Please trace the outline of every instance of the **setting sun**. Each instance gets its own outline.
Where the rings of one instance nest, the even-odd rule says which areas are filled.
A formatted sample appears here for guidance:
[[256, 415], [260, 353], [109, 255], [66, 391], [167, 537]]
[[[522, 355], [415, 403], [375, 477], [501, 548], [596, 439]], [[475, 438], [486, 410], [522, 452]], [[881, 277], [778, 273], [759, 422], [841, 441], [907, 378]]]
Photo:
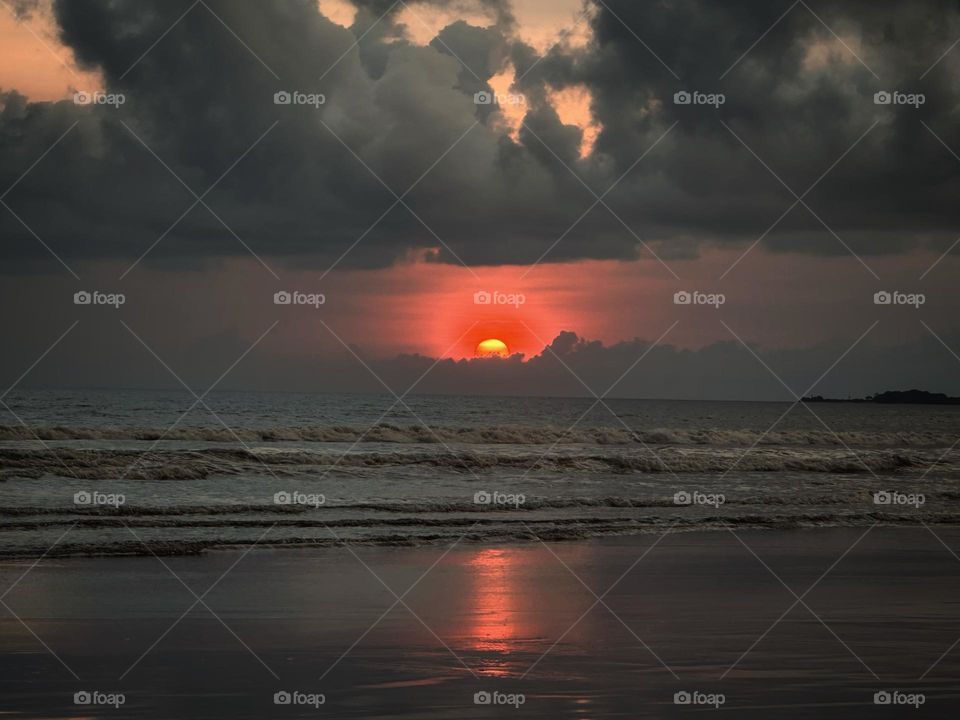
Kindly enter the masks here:
[[476, 357], [509, 357], [509, 352], [507, 345], [502, 341], [498, 339], [485, 339], [478, 344], [476, 348]]

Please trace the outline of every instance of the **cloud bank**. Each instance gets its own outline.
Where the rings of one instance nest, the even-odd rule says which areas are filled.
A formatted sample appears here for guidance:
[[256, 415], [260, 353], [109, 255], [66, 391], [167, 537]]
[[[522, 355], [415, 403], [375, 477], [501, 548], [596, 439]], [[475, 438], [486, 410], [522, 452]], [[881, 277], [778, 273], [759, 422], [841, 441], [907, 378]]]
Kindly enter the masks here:
[[[0, 190], [9, 209], [0, 211], [0, 253], [5, 271], [48, 269], [53, 261], [35, 235], [69, 263], [140, 256], [162, 237], [146, 260], [193, 266], [206, 259], [255, 253], [296, 267], [384, 267], [417, 252], [438, 263], [499, 264], [534, 262], [556, 242], [546, 259], [634, 258], [648, 253], [640, 239], [665, 259], [694, 256], [704, 244], [747, 245], [762, 235], [810, 186], [819, 183], [762, 241], [770, 249], [810, 253], [898, 253], [921, 247], [947, 248], [959, 224], [960, 164], [940, 141], [960, 152], [959, 95], [954, 80], [960, 52], [936, 60], [960, 35], [960, 14], [955, 3], [839, 2], [798, 5], [773, 25], [788, 6], [754, 0], [730, 5], [691, 0], [663, 4], [607, 0], [585, 16], [592, 38], [585, 46], [558, 45], [542, 55], [520, 39], [508, 4], [485, 2], [496, 22], [485, 28], [453, 21], [426, 47], [409, 42], [388, 2], [362, 2], [349, 30], [326, 19], [312, 0], [277, 2], [210, 0], [190, 10], [191, 0], [148, 3], [125, 0], [56, 0], [53, 11], [63, 40], [84, 67], [100, 69], [105, 91], [126, 96], [122, 106], [30, 101], [9, 87], [0, 94]], [[516, 142], [504, 132], [493, 106], [473, 103], [493, 76], [513, 67], [526, 114]], [[593, 119], [602, 128], [591, 155], [580, 158], [581, 129], [561, 123], [548, 92], [574, 86], [589, 89]], [[677, 91], [725, 94], [721, 107], [673, 104]], [[874, 93], [894, 90], [925, 96], [922, 106], [874, 104]], [[275, 105], [275, 92], [323, 93], [323, 105]], [[582, 214], [614, 184], [602, 203]]]

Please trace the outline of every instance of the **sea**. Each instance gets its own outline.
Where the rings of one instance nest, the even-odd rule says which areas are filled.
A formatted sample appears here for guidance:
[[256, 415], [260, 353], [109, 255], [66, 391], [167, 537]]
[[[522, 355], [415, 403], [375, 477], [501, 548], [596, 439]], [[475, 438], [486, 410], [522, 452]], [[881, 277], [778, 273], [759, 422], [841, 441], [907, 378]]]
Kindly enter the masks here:
[[957, 523], [960, 519], [960, 406], [892, 405], [845, 403], [710, 402], [579, 398], [534, 398], [213, 392], [198, 399], [188, 392], [128, 390], [16, 390], [0, 405], [0, 556], [21, 558], [116, 555], [180, 555], [255, 545], [294, 548], [351, 544], [400, 545], [558, 541], [604, 536], [708, 530]]

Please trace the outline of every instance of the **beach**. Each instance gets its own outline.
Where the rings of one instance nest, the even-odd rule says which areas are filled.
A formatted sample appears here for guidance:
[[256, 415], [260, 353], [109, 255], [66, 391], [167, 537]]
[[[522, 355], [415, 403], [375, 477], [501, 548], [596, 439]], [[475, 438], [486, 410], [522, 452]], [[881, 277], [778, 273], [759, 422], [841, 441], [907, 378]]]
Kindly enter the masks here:
[[[960, 653], [951, 647], [960, 636], [960, 561], [947, 547], [960, 547], [960, 526], [900, 528], [878, 527], [803, 530], [683, 532], [557, 543], [441, 544], [420, 547], [250, 548], [220, 550], [189, 557], [66, 558], [4, 563], [0, 571], [9, 609], [0, 621], [4, 707], [13, 717], [381, 717], [385, 718], [502, 717], [678, 717], [707, 710], [756, 717], [944, 717], [957, 700]], [[85, 691], [124, 702], [119, 708], [76, 706], [73, 694]], [[923, 694], [923, 704], [885, 707], [873, 703], [876, 692], [900, 692], [901, 702]], [[275, 705], [277, 692], [290, 692], [290, 705]], [[675, 694], [689, 692], [692, 704], [675, 704]]]
[[11, 406], [30, 426], [0, 425], [0, 598], [0, 640], [4, 709], [15, 717], [284, 718], [678, 717], [706, 711], [760, 717], [941, 717], [959, 698], [960, 515], [956, 511], [960, 458], [955, 446], [960, 409], [839, 404], [821, 407], [826, 426], [799, 404], [614, 400], [604, 409], [577, 398], [410, 398], [410, 409], [391, 413], [385, 396], [216, 393], [219, 419], [191, 406], [186, 393], [55, 391], [11, 394]]

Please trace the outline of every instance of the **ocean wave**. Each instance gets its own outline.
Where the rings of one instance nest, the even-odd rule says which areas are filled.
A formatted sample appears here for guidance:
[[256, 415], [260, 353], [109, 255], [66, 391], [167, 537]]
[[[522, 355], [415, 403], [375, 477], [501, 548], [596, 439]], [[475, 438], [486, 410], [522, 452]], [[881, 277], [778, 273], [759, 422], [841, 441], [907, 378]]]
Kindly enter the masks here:
[[931, 431], [882, 432], [857, 430], [833, 432], [827, 429], [791, 430], [763, 432], [751, 429], [694, 429], [660, 428], [630, 430], [617, 426], [568, 429], [556, 426], [505, 425], [488, 427], [399, 425], [381, 423], [372, 427], [337, 425], [277, 426], [259, 428], [239, 427], [231, 429], [206, 426], [160, 427], [43, 425], [29, 428], [18, 425], [0, 425], [0, 441], [34, 441], [38, 438], [50, 442], [76, 440], [236, 442], [238, 438], [245, 443], [307, 442], [326, 443], [458, 444], [475, 445], [551, 445], [555, 444], [748, 447], [757, 444], [761, 446], [801, 446], [899, 448], [951, 447], [956, 438], [954, 434]]
[[[957, 525], [960, 521], [960, 512], [928, 512], [924, 514], [867, 512], [855, 513], [796, 512], [781, 514], [706, 515], [606, 518], [555, 519], [481, 523], [471, 519], [450, 519], [433, 523], [415, 523], [416, 527], [407, 527], [400, 523], [363, 527], [364, 532], [345, 535], [349, 526], [324, 523], [322, 535], [309, 536], [280, 533], [303, 531], [297, 527], [282, 527], [272, 522], [259, 522], [247, 536], [194, 538], [158, 537], [134, 539], [126, 527], [115, 528], [115, 536], [93, 540], [66, 539], [58, 543], [0, 547], [0, 558], [100, 556], [192, 555], [215, 549], [246, 548], [255, 545], [259, 548], [328, 548], [349, 545], [383, 546], [420, 546], [455, 542], [459, 545], [573, 541], [597, 537], [649, 534], [759, 529], [773, 530], [832, 527], [915, 526], [919, 523]], [[261, 527], [273, 528], [269, 537], [264, 537]], [[101, 535], [105, 530], [93, 527]]]
[[[526, 496], [518, 509], [476, 503], [472, 497], [461, 499], [371, 499], [360, 501], [338, 501], [331, 499], [319, 508], [309, 505], [280, 505], [268, 500], [258, 503], [236, 503], [212, 505], [162, 505], [126, 504], [118, 506], [30, 505], [0, 507], [0, 518], [42, 517], [79, 519], [91, 517], [102, 518], [157, 517], [191, 517], [270, 516], [277, 517], [335, 513], [340, 514], [363, 511], [362, 518], [368, 519], [377, 514], [447, 515], [451, 513], [482, 514], [514, 514], [542, 510], [680, 508], [674, 501], [672, 491], [644, 496], [571, 496], [545, 497]], [[869, 503], [872, 496], [870, 489], [865, 487], [855, 491], [823, 493], [793, 493], [788, 496], [779, 493], [731, 495], [725, 496], [724, 507], [774, 506], [831, 506]], [[927, 500], [950, 499], [950, 492], [929, 492]]]
[[658, 450], [574, 451], [539, 453], [507, 453], [446, 450], [390, 452], [334, 452], [296, 448], [266, 448], [214, 447], [188, 450], [78, 449], [0, 449], [0, 479], [13, 477], [38, 478], [50, 475], [91, 479], [195, 480], [213, 476], [263, 474], [288, 477], [325, 473], [335, 469], [348, 470], [426, 466], [451, 472], [474, 474], [487, 471], [529, 472], [686, 473], [724, 472], [735, 467], [738, 472], [888, 473], [940, 464], [948, 468], [950, 460], [930, 451], [907, 450], [847, 450], [824, 448], [756, 448], [748, 452], [738, 449], [662, 448]]

